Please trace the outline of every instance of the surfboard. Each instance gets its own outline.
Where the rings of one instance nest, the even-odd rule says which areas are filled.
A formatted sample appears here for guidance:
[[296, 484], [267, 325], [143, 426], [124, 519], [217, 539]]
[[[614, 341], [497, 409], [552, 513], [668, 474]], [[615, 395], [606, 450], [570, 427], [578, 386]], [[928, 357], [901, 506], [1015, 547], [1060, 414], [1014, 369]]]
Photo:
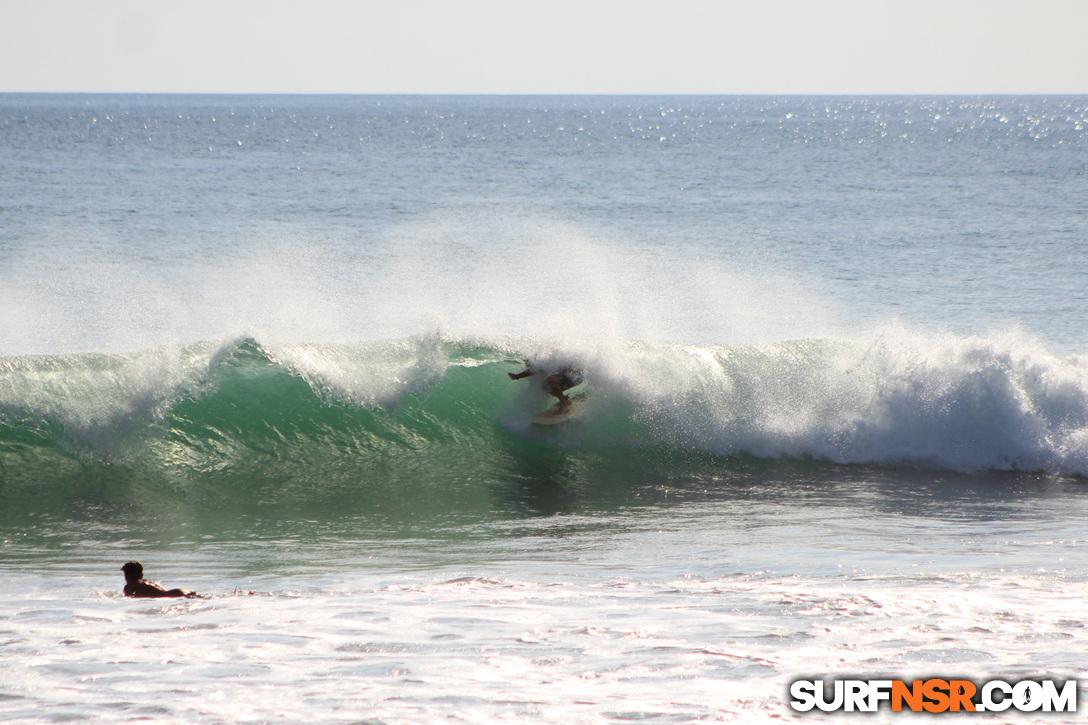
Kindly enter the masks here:
[[586, 399], [585, 395], [578, 395], [570, 399], [570, 406], [564, 413], [558, 413], [559, 402], [534, 418], [531, 422], [536, 425], [553, 425], [561, 423], [577, 417], [583, 412], [586, 404]]

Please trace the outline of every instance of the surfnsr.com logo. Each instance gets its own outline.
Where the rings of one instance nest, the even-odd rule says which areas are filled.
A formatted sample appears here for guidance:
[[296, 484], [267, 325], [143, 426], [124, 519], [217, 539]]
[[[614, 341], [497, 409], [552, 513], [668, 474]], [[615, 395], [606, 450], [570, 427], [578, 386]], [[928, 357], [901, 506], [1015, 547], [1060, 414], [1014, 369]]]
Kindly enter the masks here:
[[1021, 712], [1075, 712], [1077, 708], [1077, 680], [1025, 680], [1014, 682], [995, 679], [979, 684], [966, 679], [931, 679], [910, 681], [883, 679], [798, 680], [789, 685], [790, 707], [797, 712], [808, 712], [814, 709], [826, 712], [876, 712], [884, 703], [894, 712], [906, 711], [935, 713], [952, 712], [1002, 712], [1010, 709]]

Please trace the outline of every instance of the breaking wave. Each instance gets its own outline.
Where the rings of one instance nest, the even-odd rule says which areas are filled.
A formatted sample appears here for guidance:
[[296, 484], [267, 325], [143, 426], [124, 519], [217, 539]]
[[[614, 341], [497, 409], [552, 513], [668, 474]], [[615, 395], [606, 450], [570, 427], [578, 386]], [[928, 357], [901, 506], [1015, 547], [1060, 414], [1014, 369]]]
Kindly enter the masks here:
[[[568, 344], [557, 349], [522, 342], [450, 340], [440, 335], [350, 344], [265, 344], [253, 339], [114, 354], [74, 354], [0, 359], [0, 471], [5, 481], [42, 484], [97, 466], [178, 481], [206, 478], [309, 481], [349, 478], [363, 485], [395, 485], [398, 479], [426, 477], [465, 480], [498, 468], [523, 467], [542, 451], [580, 452], [618, 461], [635, 449], [650, 455], [701, 454], [726, 464], [734, 457], [813, 459], [841, 464], [911, 465], [956, 470], [1014, 470], [1088, 476], [1088, 362], [1078, 357], [1056, 358], [1024, 338], [929, 337], [888, 328], [867, 342], [815, 339], [756, 345], [688, 345], [642, 342]], [[585, 368], [590, 403], [584, 416], [556, 429], [537, 429], [528, 422], [549, 400], [538, 385], [507, 378], [526, 355], [538, 361], [571, 361]]]

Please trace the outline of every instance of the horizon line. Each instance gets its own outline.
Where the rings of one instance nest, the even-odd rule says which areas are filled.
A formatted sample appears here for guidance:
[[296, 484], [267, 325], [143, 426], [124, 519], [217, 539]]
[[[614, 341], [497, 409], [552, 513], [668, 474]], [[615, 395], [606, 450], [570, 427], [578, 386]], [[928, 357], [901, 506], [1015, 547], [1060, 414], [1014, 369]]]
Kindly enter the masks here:
[[945, 98], [964, 97], [1088, 97], [1088, 92], [1003, 91], [997, 92], [975, 91], [948, 92], [869, 92], [847, 91], [809, 92], [551, 92], [473, 92], [459, 91], [429, 92], [413, 91], [403, 92], [347, 91], [156, 91], [46, 90], [42, 91], [0, 90], [0, 96], [57, 96], [61, 95], [112, 96], [312, 96], [333, 97], [338, 96], [371, 97], [506, 97], [709, 97], [921, 97]]

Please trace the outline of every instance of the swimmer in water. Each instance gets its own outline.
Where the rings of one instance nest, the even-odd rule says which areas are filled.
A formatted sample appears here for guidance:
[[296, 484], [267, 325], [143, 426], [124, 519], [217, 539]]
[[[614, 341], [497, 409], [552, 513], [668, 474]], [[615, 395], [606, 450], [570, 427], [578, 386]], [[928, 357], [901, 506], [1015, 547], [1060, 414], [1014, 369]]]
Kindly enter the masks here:
[[124, 573], [126, 581], [123, 592], [126, 597], [143, 598], [202, 598], [197, 594], [189, 590], [178, 588], [167, 590], [156, 582], [143, 579], [143, 567], [139, 562], [130, 561], [121, 568]]

